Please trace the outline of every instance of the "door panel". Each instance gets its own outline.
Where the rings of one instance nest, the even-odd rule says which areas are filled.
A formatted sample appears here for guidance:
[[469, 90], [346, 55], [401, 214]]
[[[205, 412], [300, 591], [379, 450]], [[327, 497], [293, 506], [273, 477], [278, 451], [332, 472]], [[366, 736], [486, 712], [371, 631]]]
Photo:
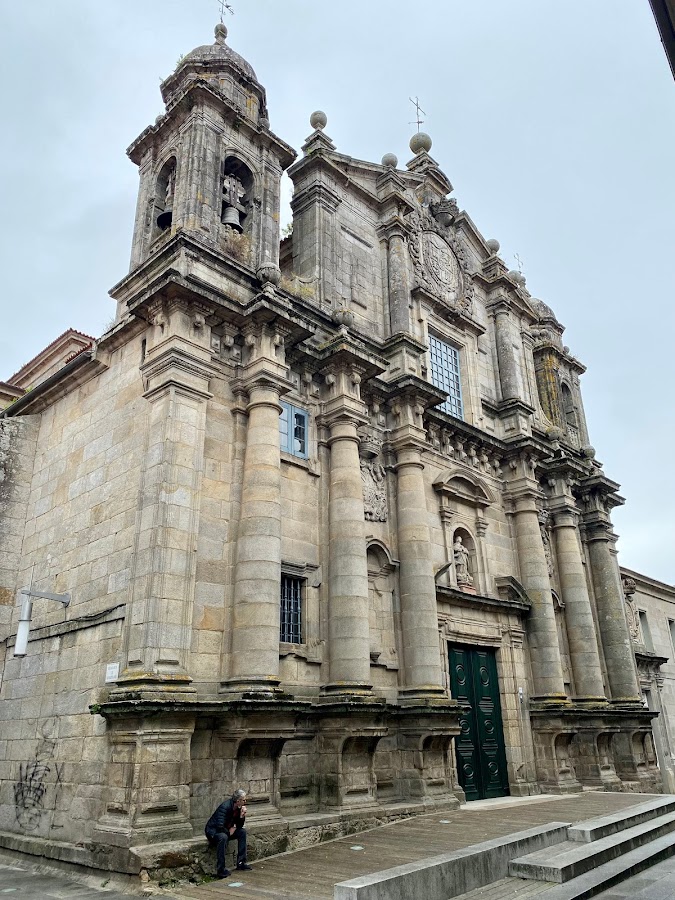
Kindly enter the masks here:
[[452, 696], [461, 704], [468, 707], [460, 717], [460, 734], [456, 741], [456, 750], [459, 780], [468, 800], [505, 796], [509, 793], [495, 654], [492, 650], [449, 644], [449, 653]]

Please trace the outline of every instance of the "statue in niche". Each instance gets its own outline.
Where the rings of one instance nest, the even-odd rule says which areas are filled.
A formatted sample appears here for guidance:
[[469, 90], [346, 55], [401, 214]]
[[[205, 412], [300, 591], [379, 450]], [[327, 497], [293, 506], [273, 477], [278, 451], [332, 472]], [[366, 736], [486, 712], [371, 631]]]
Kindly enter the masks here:
[[470, 554], [467, 548], [463, 544], [461, 536], [457, 535], [453, 545], [453, 555], [457, 585], [473, 585], [473, 578], [470, 573], [469, 568], [469, 562]]
[[386, 474], [384, 467], [378, 462], [367, 460], [361, 460], [360, 466], [364, 501], [364, 514], [367, 521], [387, 522], [387, 502], [385, 478]]

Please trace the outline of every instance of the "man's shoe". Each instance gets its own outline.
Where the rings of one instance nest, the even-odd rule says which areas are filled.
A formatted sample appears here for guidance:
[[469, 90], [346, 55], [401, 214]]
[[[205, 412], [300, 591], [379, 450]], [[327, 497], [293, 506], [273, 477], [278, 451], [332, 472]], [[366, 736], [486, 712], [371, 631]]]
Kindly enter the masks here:
[[226, 869], [222, 872], [220, 872], [216, 873], [216, 877], [222, 879], [229, 877], [231, 873], [230, 872], [230, 871]]
[[237, 865], [236, 869], [239, 871], [250, 871], [254, 868], [252, 866], [246, 863], [241, 864]]

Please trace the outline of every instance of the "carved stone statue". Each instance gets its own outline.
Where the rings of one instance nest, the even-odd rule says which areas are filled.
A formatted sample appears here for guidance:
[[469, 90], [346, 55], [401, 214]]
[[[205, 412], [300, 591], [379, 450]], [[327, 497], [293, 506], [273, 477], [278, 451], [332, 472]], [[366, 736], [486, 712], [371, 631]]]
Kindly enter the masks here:
[[360, 464], [364, 501], [364, 514], [366, 520], [383, 522], [387, 521], [386, 473], [384, 467], [377, 461], [361, 460]]
[[457, 585], [473, 585], [473, 579], [469, 571], [469, 559], [470, 555], [468, 550], [463, 544], [461, 536], [457, 535], [453, 545], [453, 555]]

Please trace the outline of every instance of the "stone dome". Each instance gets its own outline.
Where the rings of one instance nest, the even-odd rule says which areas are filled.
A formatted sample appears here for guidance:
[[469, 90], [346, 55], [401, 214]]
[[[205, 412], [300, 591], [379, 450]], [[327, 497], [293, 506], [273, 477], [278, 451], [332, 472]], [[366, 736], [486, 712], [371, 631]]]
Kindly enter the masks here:
[[557, 322], [558, 320], [550, 306], [538, 299], [531, 299], [530, 302], [535, 312], [540, 320], [545, 319], [551, 319]]
[[213, 44], [200, 46], [185, 55], [180, 61], [177, 70], [189, 63], [204, 63], [218, 65], [229, 64], [239, 70], [252, 80], [258, 82], [257, 77], [253, 68], [242, 56], [233, 50], [226, 44], [227, 30], [224, 24], [220, 23], [215, 28], [215, 40]]

